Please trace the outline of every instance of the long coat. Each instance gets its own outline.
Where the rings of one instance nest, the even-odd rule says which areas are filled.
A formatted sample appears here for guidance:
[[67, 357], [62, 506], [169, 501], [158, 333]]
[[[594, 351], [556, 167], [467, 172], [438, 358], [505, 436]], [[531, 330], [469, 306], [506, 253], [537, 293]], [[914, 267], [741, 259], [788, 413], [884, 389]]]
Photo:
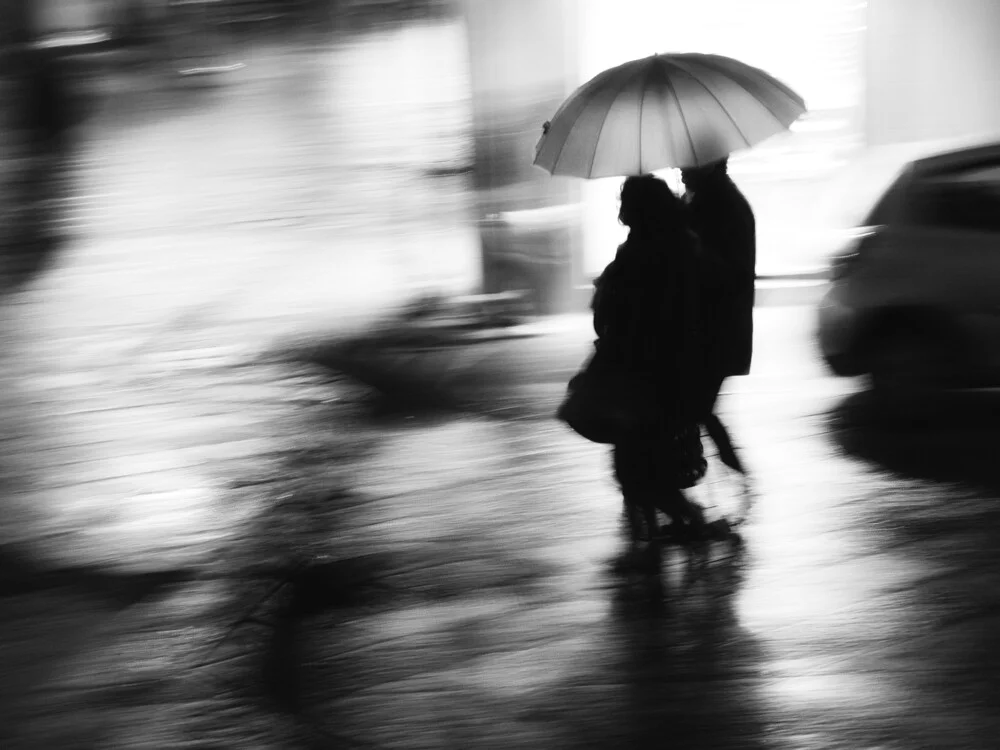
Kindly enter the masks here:
[[686, 416], [687, 407], [695, 408], [693, 399], [701, 379], [703, 356], [699, 326], [697, 267], [697, 240], [692, 233], [680, 229], [673, 236], [663, 239], [664, 247], [649, 248], [631, 238], [619, 248], [616, 257], [596, 282], [592, 307], [599, 348], [626, 371], [652, 376], [658, 384], [664, 417], [671, 419]]
[[692, 196], [689, 205], [691, 225], [701, 241], [703, 265], [703, 282], [701, 294], [703, 331], [707, 347], [707, 368], [718, 377], [749, 374], [753, 349], [753, 316], [756, 270], [755, 218], [749, 203], [729, 177], [725, 175], [704, 186]]

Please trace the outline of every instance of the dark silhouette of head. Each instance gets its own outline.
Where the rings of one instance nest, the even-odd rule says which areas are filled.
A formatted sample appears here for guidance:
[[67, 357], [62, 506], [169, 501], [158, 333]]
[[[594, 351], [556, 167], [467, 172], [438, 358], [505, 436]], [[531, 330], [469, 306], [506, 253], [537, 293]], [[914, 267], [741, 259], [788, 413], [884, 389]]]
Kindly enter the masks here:
[[663, 234], [683, 225], [683, 205], [678, 197], [670, 188], [665, 181], [652, 175], [630, 176], [623, 183], [620, 195], [619, 221], [630, 229], [630, 233], [642, 236], [654, 236]]
[[702, 187], [711, 184], [715, 181], [726, 179], [728, 172], [728, 157], [702, 166], [682, 169], [681, 173], [683, 183], [687, 189], [696, 192]]

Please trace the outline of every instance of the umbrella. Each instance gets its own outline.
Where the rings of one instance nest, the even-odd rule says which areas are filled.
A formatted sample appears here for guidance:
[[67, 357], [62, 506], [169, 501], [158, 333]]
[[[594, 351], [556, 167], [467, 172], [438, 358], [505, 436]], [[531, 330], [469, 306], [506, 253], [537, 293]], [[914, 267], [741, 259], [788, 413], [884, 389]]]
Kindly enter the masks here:
[[709, 164], [785, 130], [806, 111], [803, 99], [787, 86], [765, 72], [734, 59], [712, 54], [685, 53], [657, 55], [625, 63], [600, 73], [573, 93], [545, 125], [536, 149], [534, 164], [553, 174], [592, 178], [643, 174], [669, 167], [690, 167]]

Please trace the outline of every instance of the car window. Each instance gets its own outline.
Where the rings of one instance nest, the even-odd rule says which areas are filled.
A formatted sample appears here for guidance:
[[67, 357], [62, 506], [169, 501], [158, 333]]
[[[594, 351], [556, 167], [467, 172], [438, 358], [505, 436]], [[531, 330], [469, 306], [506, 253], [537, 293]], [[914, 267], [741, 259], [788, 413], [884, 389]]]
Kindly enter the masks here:
[[911, 223], [919, 225], [1000, 233], [1000, 164], [980, 166], [952, 173], [938, 175], [924, 179], [914, 186], [907, 215]]

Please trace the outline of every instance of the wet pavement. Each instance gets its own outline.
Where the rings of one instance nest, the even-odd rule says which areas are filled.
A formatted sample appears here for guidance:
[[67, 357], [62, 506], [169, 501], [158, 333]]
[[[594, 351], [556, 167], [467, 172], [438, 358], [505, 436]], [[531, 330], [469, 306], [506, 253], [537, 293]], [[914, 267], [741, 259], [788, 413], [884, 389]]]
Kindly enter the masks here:
[[[351, 461], [366, 450], [365, 425], [351, 421], [353, 388], [331, 385], [307, 368], [267, 355], [273, 344], [309, 334], [336, 335], [363, 327], [432, 278], [446, 287], [453, 281], [437, 262], [463, 272], [475, 245], [465, 212], [464, 176], [424, 174], [465, 154], [451, 142], [447, 152], [432, 141], [462, 133], [462, 100], [448, 92], [460, 40], [451, 26], [429, 28], [425, 61], [444, 97], [428, 115], [413, 101], [393, 109], [391, 90], [353, 106], [363, 88], [343, 72], [390, 53], [398, 33], [331, 42], [260, 40], [249, 66], [228, 78], [186, 84], [155, 68], [93, 58], [87, 65], [94, 106], [56, 206], [46, 205], [66, 242], [44, 263], [45, 270], [2, 300], [3, 381], [0, 438], [5, 520], [0, 527], [0, 585], [5, 599], [0, 656], [6, 679], [0, 695], [0, 746], [14, 748], [166, 747], [216, 736], [220, 747], [251, 747], [255, 730], [277, 733], [279, 747], [293, 734], [240, 691], [259, 682], [256, 669], [217, 655], [234, 644], [255, 663], [268, 638], [246, 647], [239, 619], [309, 553], [312, 535], [330, 536], [312, 506], [335, 505], [350, 486]], [[400, 139], [422, 148], [420, 159], [396, 164]], [[370, 199], [373, 190], [391, 199], [392, 216]], [[411, 126], [401, 137], [389, 111]], [[4, 149], [3, 157], [23, 167], [19, 153]], [[377, 164], [378, 148], [397, 149]]]
[[[304, 619], [300, 678], [309, 717], [383, 747], [608, 747], [657, 742], [692, 748], [991, 747], [998, 726], [989, 699], [996, 680], [996, 533], [995, 488], [940, 484], [888, 471], [864, 455], [885, 439], [870, 422], [867, 439], [848, 439], [843, 410], [876, 418], [852, 383], [826, 377], [811, 352], [809, 311], [798, 307], [758, 310], [759, 365], [726, 396], [721, 409], [756, 472], [760, 494], [741, 551], [718, 546], [703, 560], [673, 550], [657, 583], [614, 575], [609, 564], [622, 549], [620, 510], [604, 450], [582, 441], [549, 418], [562, 390], [556, 377], [503, 381], [518, 417], [457, 419], [433, 426], [391, 429], [376, 456], [364, 464], [362, 492], [373, 499], [373, 517], [363, 532], [390, 592], [377, 603]], [[587, 330], [577, 323], [575, 335], [561, 334], [562, 356], [508, 342], [499, 360], [555, 374], [585, 353]], [[697, 497], [725, 508], [736, 500], [734, 484], [716, 465]], [[468, 359], [468, 369], [487, 372], [482, 353]]]
[[[855, 381], [830, 378], [814, 355], [810, 307], [760, 307], [754, 373], [733, 382], [720, 407], [755, 472], [759, 494], [741, 549], [716, 546], [702, 559], [671, 550], [659, 578], [615, 576], [609, 563], [623, 549], [620, 508], [604, 449], [584, 442], [551, 419], [568, 377], [584, 357], [591, 335], [585, 318], [570, 315], [480, 343], [368, 351], [369, 372], [387, 391], [404, 382], [412, 395], [375, 419], [371, 390], [307, 357], [289, 358], [290, 344], [359, 330], [405, 293], [421, 287], [427, 248], [465, 248], [461, 177], [423, 178], [424, 161], [401, 170], [379, 162], [381, 150], [348, 147], [360, 131], [394, 132], [388, 103], [342, 112], [321, 51], [302, 55], [262, 46], [239, 88], [178, 94], [121, 76], [101, 81], [116, 92], [91, 127], [77, 172], [79, 208], [69, 215], [71, 240], [45, 275], [4, 301], [2, 594], [0, 724], [3, 748], [614, 747], [643, 743], [698, 748], [994, 748], [1000, 727], [995, 713], [1000, 519], [993, 408], [976, 401], [965, 421], [890, 426], [879, 420]], [[436, 186], [394, 203], [393, 223], [375, 225], [363, 191], [410, 179]], [[732, 480], [715, 464], [696, 497], [725, 509], [736, 500]], [[415, 409], [429, 383], [447, 408], [431, 414]], [[322, 158], [302, 159], [316, 141], [335, 145]], [[378, 272], [392, 253], [401, 275], [387, 280]], [[444, 100], [438, 112], [460, 123], [461, 106]], [[435, 164], [452, 157], [444, 147], [420, 152]]]

